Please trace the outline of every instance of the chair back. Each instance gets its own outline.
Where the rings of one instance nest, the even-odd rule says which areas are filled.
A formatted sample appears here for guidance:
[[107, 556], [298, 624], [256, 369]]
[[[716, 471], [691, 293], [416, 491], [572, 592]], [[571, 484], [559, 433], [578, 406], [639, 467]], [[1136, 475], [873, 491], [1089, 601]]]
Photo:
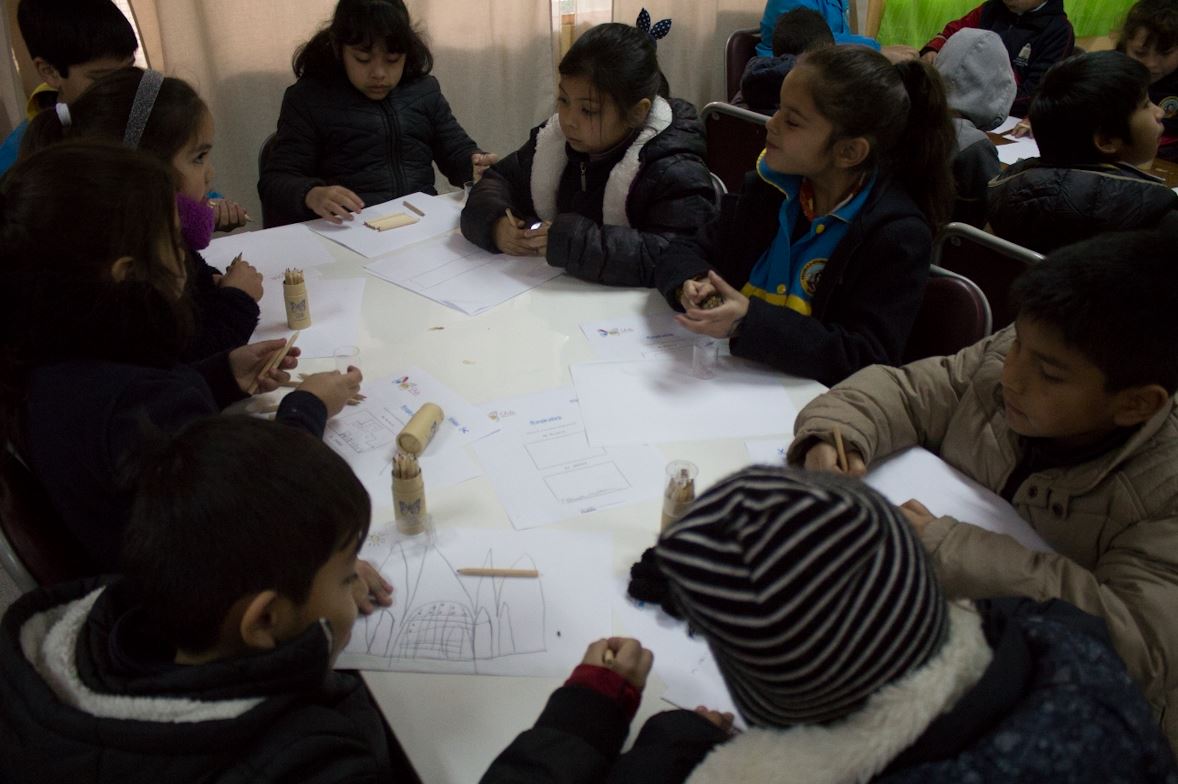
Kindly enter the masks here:
[[905, 363], [932, 356], [950, 355], [990, 335], [992, 326], [989, 304], [981, 289], [969, 279], [956, 273], [933, 266], [925, 289], [924, 296], [903, 357]]
[[[259, 149], [258, 157], [257, 161], [259, 178], [264, 170], [270, 156], [275, 141], [276, 133], [270, 133], [263, 142]], [[263, 216], [263, 228], [269, 228], [275, 225], [273, 220], [267, 216], [264, 201], [262, 206]]]
[[722, 102], [713, 102], [706, 105], [701, 113], [707, 140], [706, 162], [708, 167], [724, 184], [728, 192], [739, 192], [746, 173], [754, 169], [758, 157], [765, 145], [767, 116]]
[[723, 197], [728, 191], [722, 179], [714, 172], [709, 171], [710, 179], [711, 179], [714, 191], [715, 204], [719, 209]]
[[39, 586], [67, 581], [94, 573], [73, 536], [55, 512], [45, 491], [20, 458], [9, 448], [0, 448], [0, 565], [23, 592]]
[[725, 51], [726, 99], [731, 101], [740, 89], [741, 78], [748, 62], [755, 54], [756, 48], [760, 41], [760, 27], [753, 27], [736, 30], [726, 40]]
[[934, 243], [932, 264], [960, 274], [968, 278], [981, 288], [989, 302], [995, 330], [1012, 323], [1015, 315], [1009, 304], [1009, 291], [1012, 283], [1026, 268], [1044, 259], [1041, 254], [966, 224], [955, 222], [946, 225], [939, 233]]

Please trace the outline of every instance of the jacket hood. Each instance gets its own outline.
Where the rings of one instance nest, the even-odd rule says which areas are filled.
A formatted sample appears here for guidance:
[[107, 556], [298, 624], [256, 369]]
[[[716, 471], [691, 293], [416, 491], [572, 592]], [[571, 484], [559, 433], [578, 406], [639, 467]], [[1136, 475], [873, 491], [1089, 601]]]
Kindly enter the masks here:
[[935, 61], [936, 67], [945, 82], [949, 106], [981, 130], [986, 131], [998, 126], [1009, 115], [1017, 90], [1006, 47], [998, 34], [989, 30], [965, 28], [952, 35], [942, 48]]

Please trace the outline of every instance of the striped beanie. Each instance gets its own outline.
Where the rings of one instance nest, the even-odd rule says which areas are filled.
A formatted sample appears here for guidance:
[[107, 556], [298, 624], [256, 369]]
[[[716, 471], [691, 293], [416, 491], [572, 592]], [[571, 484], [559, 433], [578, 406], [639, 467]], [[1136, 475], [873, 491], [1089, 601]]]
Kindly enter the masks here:
[[780, 726], [833, 721], [854, 711], [874, 692], [925, 663], [939, 648], [947, 633], [947, 605], [921, 546], [902, 513], [872, 489], [851, 478], [781, 467], [754, 466], [733, 474], [708, 490], [662, 537], [657, 547], [658, 561], [686, 618], [708, 641], [738, 709], [752, 725]]

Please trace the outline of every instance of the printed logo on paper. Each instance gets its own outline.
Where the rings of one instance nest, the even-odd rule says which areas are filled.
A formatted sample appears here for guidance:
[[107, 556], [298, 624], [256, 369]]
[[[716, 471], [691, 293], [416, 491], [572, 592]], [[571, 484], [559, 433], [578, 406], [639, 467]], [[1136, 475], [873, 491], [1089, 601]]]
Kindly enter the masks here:
[[394, 383], [401, 389], [415, 396], [420, 396], [421, 392], [417, 383], [411, 381], [409, 376], [404, 376], [394, 380]]
[[634, 328], [614, 328], [606, 329], [598, 328], [597, 331], [600, 337], [620, 336], [621, 335], [634, 332]]

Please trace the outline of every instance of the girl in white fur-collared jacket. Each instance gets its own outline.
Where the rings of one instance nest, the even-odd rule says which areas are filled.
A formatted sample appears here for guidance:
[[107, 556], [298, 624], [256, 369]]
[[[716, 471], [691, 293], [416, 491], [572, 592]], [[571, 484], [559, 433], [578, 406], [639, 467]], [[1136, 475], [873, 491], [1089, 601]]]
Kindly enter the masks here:
[[620, 286], [651, 286], [657, 257], [675, 235], [692, 233], [715, 214], [715, 192], [705, 163], [705, 134], [693, 105], [667, 97], [667, 83], [659, 68], [654, 40], [648, 33], [628, 25], [612, 23], [592, 27], [572, 46], [561, 62], [556, 114], [534, 130], [524, 146], [486, 171], [471, 193], [461, 219], [463, 236], [485, 249], [515, 255], [539, 256], [585, 280]]

